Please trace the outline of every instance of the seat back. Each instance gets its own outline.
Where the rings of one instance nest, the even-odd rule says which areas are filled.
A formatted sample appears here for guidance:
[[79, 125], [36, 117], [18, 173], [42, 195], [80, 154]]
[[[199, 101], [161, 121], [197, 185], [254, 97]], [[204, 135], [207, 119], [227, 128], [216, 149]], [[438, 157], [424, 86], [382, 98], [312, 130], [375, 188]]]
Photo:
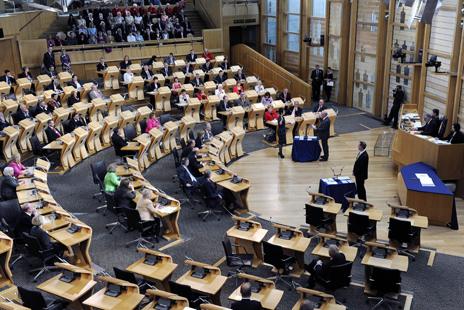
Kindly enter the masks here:
[[347, 263], [340, 265], [335, 266], [331, 266], [328, 270], [327, 279], [329, 282], [328, 286], [333, 290], [340, 288], [349, 286], [351, 281], [351, 272], [353, 263], [351, 262], [347, 262]]
[[320, 227], [322, 224], [323, 213], [323, 209], [319, 207], [315, 207], [307, 204], [305, 207], [306, 211], [306, 223], [313, 226], [318, 227]]
[[350, 212], [348, 216], [348, 231], [349, 233], [353, 233], [359, 236], [363, 236], [368, 233], [369, 221], [368, 215], [360, 214], [354, 212]]
[[30, 139], [30, 141], [32, 149], [33, 154], [37, 156], [42, 156], [43, 154], [43, 147], [38, 138], [36, 135], [33, 135]]
[[446, 129], [448, 121], [449, 120], [445, 117], [444, 116], [441, 120], [439, 128], [437, 137], [440, 139], [442, 139], [444, 136]]
[[185, 149], [187, 145], [185, 140], [182, 138], [181, 137], [180, 142], [181, 150], [184, 150]]
[[232, 246], [230, 240], [227, 236], [225, 236], [222, 242], [223, 247], [225, 252], [226, 260], [226, 262], [228, 266], [231, 266], [231, 258], [233, 255]]
[[131, 230], [139, 230], [142, 228], [140, 224], [141, 220], [139, 213], [136, 209], [124, 208], [124, 212], [127, 218], [127, 225], [130, 231]]
[[29, 234], [30, 233], [23, 232], [23, 236], [25, 243], [27, 249], [30, 254], [37, 257], [41, 257], [42, 248], [40, 243], [38, 239], [35, 237]]
[[[174, 148], [172, 151], [173, 156], [175, 165], [175, 168], [177, 168], [181, 165], [180, 160], [179, 154], [177, 149]], [[183, 141], [182, 138], [181, 141]]]
[[123, 280], [137, 285], [138, 283], [136, 278], [135, 275], [131, 272], [117, 268], [118, 267], [113, 267], [114, 274], [117, 279]]
[[409, 243], [411, 240], [411, 232], [412, 228], [411, 226], [411, 222], [406, 220], [402, 220], [394, 218], [390, 218], [389, 227], [389, 231], [388, 236], [390, 240], [399, 241], [397, 242], [404, 243]]
[[17, 199], [13, 199], [11, 200], [1, 201], [0, 204], [0, 217], [4, 219], [9, 226], [10, 228], [14, 230], [16, 226], [17, 220], [21, 214], [21, 210]]
[[370, 279], [369, 280], [371, 283], [373, 288], [377, 290], [379, 295], [383, 295], [389, 293], [399, 293], [401, 290], [401, 278], [399, 270], [395, 270], [379, 268], [374, 268]]
[[18, 291], [24, 306], [29, 308], [32, 310], [39, 310], [46, 309], [47, 305], [45, 300], [41, 292], [33, 290], [30, 290], [20, 286], [18, 286]]
[[114, 193], [112, 193], [104, 192], [105, 199], [107, 208], [110, 212], [115, 213], [115, 202]]
[[182, 297], [186, 298], [190, 301], [188, 302], [192, 301], [192, 290], [190, 286], [181, 284], [178, 283], [173, 281], [169, 281], [169, 285], [171, 293], [175, 294]]
[[283, 250], [281, 247], [277, 246], [265, 241], [263, 241], [264, 262], [275, 267], [276, 269], [280, 269], [284, 268], [284, 265], [282, 261], [283, 257]]
[[124, 129], [124, 131], [125, 137], [127, 141], [132, 141], [137, 135], [136, 129], [133, 124], [128, 124]]
[[105, 161], [98, 161], [94, 163], [91, 163], [91, 168], [93, 180], [94, 184], [99, 184], [102, 182], [103, 182], [106, 172], [106, 166], [107, 168]]
[[145, 120], [141, 120], [139, 123], [141, 129], [141, 133], [145, 133], [147, 125], [147, 121], [144, 119]]

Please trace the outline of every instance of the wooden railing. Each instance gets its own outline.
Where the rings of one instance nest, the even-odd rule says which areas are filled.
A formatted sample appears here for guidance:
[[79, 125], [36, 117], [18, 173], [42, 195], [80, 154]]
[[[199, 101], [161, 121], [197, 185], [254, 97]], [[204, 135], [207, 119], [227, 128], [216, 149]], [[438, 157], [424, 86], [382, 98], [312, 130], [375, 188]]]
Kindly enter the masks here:
[[311, 92], [311, 85], [296, 76], [273, 62], [259, 53], [244, 44], [233, 45], [231, 49], [231, 63], [235, 64], [239, 64], [244, 67], [247, 74], [251, 74], [260, 78], [265, 86], [272, 86], [277, 89], [281, 90], [284, 88], [288, 88], [293, 97], [301, 96], [307, 99], [307, 104], [310, 104]]

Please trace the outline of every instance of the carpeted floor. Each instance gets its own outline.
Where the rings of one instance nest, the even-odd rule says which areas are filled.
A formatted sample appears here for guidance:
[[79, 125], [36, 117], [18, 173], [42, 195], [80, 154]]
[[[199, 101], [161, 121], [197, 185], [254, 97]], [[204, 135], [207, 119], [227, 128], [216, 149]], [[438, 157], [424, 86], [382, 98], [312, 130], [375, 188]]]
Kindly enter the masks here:
[[[94, 211], [101, 204], [91, 196], [98, 188], [93, 184], [90, 169], [90, 164], [99, 160], [104, 160], [109, 163], [115, 160], [113, 150], [109, 149], [95, 155], [81, 163], [65, 175], [49, 175], [49, 184], [53, 195], [60, 204], [93, 228], [93, 237], [90, 251], [94, 264], [111, 274], [113, 266], [124, 268], [140, 257], [134, 246], [126, 248], [125, 243], [136, 238], [136, 233], [126, 233], [118, 229], [111, 235], [106, 232], [105, 225], [115, 220], [113, 214], [101, 215]], [[413, 294], [413, 309], [464, 309], [463, 290], [464, 277], [462, 272], [464, 265], [464, 258], [437, 254], [433, 267], [427, 267], [429, 252], [421, 251], [415, 262], [410, 262], [408, 273], [402, 275], [403, 283], [403, 291]], [[228, 215], [221, 216], [221, 221], [210, 219], [206, 222], [201, 222], [196, 213], [205, 209], [202, 205], [195, 205], [193, 209], [185, 204], [182, 209], [179, 224], [184, 242], [164, 251], [172, 256], [179, 265], [173, 276], [174, 280], [186, 271], [183, 261], [188, 257], [203, 262], [213, 264], [224, 256], [221, 241], [225, 232], [234, 224]], [[172, 156], [168, 156], [156, 163], [143, 174], [155, 186], [178, 198], [184, 198], [173, 178], [175, 171]], [[380, 122], [353, 109], [340, 109], [340, 117], [335, 125], [338, 133], [362, 130], [353, 123], [359, 122], [368, 127], [381, 127]], [[346, 290], [337, 291], [335, 295], [340, 300], [346, 298], [346, 305], [351, 309], [369, 309], [361, 287], [353, 285]], [[24, 260], [17, 263], [13, 271], [15, 284], [30, 287], [35, 286], [28, 274], [29, 265]], [[251, 152], [268, 146], [261, 142], [263, 131], [246, 134], [244, 141], [245, 152]], [[279, 284], [277, 287], [286, 291], [278, 309], [291, 309], [298, 297], [296, 293]], [[353, 283], [364, 283], [364, 269], [358, 258], [353, 267]], [[227, 298], [236, 286], [235, 279], [229, 279], [223, 289], [221, 297], [223, 305], [229, 305]], [[263, 267], [246, 271], [252, 274], [265, 277], [273, 276], [270, 267]], [[270, 222], [260, 219], [264, 228], [269, 229], [267, 240], [274, 232]], [[304, 276], [296, 281], [304, 285], [308, 277]], [[221, 267], [223, 274], [227, 275], [228, 269], [223, 263]], [[161, 241], [156, 248], [166, 245], [167, 241]], [[39, 283], [52, 275], [41, 276]], [[309, 261], [313, 258], [308, 254], [305, 260]], [[403, 295], [401, 301], [406, 300]]]

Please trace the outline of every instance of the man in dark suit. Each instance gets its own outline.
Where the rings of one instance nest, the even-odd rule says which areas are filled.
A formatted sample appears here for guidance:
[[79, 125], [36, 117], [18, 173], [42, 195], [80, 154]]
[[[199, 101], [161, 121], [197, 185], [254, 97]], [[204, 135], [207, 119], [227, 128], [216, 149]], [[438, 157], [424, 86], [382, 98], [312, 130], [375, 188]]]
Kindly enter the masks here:
[[218, 84], [222, 84], [227, 78], [227, 76], [223, 73], [225, 72], [221, 70], [214, 80], [215, 83]]
[[210, 61], [208, 59], [202, 66], [202, 68], [201, 68], [203, 72], [208, 73], [213, 67]]
[[195, 78], [190, 81], [190, 82], [193, 86], [197, 88], [202, 86], [203, 84], [202, 78], [201, 80], [199, 73], [195, 74]]
[[169, 64], [165, 62], [164, 65], [165, 66], [161, 69], [161, 73], [164, 77], [168, 77], [172, 76], [172, 70], [169, 66]]
[[20, 121], [21, 121], [27, 118], [30, 118], [31, 116], [30, 112], [29, 111], [26, 106], [27, 105], [21, 104], [20, 105], [18, 111], [15, 113], [14, 118], [14, 119], [17, 125]]
[[454, 123], [452, 132], [445, 138], [443, 139], [446, 141], [452, 144], [457, 144], [464, 143], [464, 134], [460, 131], [461, 127], [459, 123]]
[[237, 82], [244, 81], [246, 80], [246, 76], [243, 72], [242, 69], [239, 69], [235, 75], [234, 74], [234, 78]]
[[130, 156], [134, 155], [134, 151], [126, 151], [122, 150], [123, 147], [128, 145], [128, 143], [123, 137], [123, 129], [121, 128], [115, 128], [111, 137], [111, 139], [115, 152], [116, 155], [121, 157], [126, 156]]
[[17, 218], [17, 220], [15, 226], [15, 234], [18, 236], [22, 236], [22, 232], [30, 233], [32, 227], [33, 227], [32, 223], [32, 219], [35, 215], [36, 214], [35, 209], [30, 203], [26, 203], [21, 206], [21, 212]]
[[405, 99], [405, 93], [401, 85], [397, 85], [395, 89], [393, 91], [393, 101], [391, 109], [388, 116], [384, 121], [384, 125], [388, 126], [393, 119], [393, 123], [392, 128], [397, 129], [398, 127], [398, 121], [399, 113], [401, 106], [403, 103]]
[[216, 183], [212, 181], [211, 176], [211, 172], [210, 170], [206, 170], [205, 172], [205, 176], [204, 189], [207, 197], [210, 198], [215, 198], [222, 199], [222, 197], [221, 193], [218, 188]]
[[323, 99], [320, 99], [318, 103], [318, 104], [313, 107], [312, 112], [317, 113], [319, 113], [327, 109], [327, 106], [326, 108], [325, 103]]
[[286, 88], [279, 94], [278, 99], [280, 100], [284, 103], [290, 102], [292, 98], [288, 90], [288, 88]]
[[324, 154], [321, 156], [320, 161], [327, 161], [329, 157], [329, 150], [328, 141], [330, 134], [330, 121], [327, 112], [323, 111], [320, 117], [321, 119], [319, 123], [318, 127], [313, 126], [315, 133], [319, 138], [321, 140], [322, 148]]
[[228, 59], [225, 57], [223, 62], [219, 65], [222, 70], [226, 71], [230, 69], [229, 62], [228, 64]]
[[82, 117], [80, 113], [76, 113], [73, 117], [69, 122], [69, 132], [71, 132], [75, 130], [75, 129], [79, 127], [86, 126], [86, 122], [84, 118]]
[[432, 137], [436, 137], [438, 136], [438, 132], [440, 125], [439, 114], [439, 110], [437, 109], [433, 109], [433, 114], [430, 116], [425, 125], [417, 129], [419, 130], [422, 135], [427, 135]]
[[48, 143], [54, 141], [62, 136], [62, 133], [56, 128], [53, 120], [49, 120], [48, 122], [48, 126], [45, 130], [48, 141]]
[[313, 100], [316, 101], [320, 99], [320, 92], [321, 86], [323, 82], [323, 78], [324, 74], [323, 75], [323, 70], [320, 69], [319, 65], [316, 65], [315, 69], [312, 71], [311, 75], [312, 85], [311, 83], [313, 94]]
[[154, 75], [152, 71], [151, 69], [150, 71], [148, 64], [144, 64], [143, 69], [141, 73], [141, 77], [144, 79], [145, 83], [147, 83], [151, 80], [152, 80]]
[[195, 50], [190, 50], [190, 52], [186, 57], [186, 62], [189, 63], [195, 63], [197, 58], [197, 56], [194, 51]]
[[[218, 105], [217, 110], [219, 112], [225, 112], [229, 111], [231, 107], [229, 105], [228, 101], [228, 97], [229, 96], [225, 95]], [[227, 116], [222, 114], [219, 114], [219, 118], [220, 117], [225, 127], [227, 120]]]
[[324, 278], [328, 272], [330, 267], [335, 266], [339, 266], [344, 264], [347, 262], [344, 254], [340, 252], [338, 247], [334, 244], [330, 244], [328, 250], [330, 259], [324, 262], [320, 259], [316, 260], [313, 260], [310, 264], [305, 266], [306, 270], [311, 273], [311, 275], [308, 280], [308, 287], [310, 288], [314, 287], [316, 278], [319, 277]]
[[47, 114], [51, 113], [51, 112], [48, 108], [47, 104], [42, 100], [41, 99], [39, 103], [38, 103], [34, 112], [34, 116], [36, 116], [42, 113], [46, 113]]
[[233, 310], [258, 310], [262, 309], [261, 303], [260, 302], [255, 300], [251, 300], [251, 286], [250, 282], [246, 282], [242, 284], [240, 288], [241, 300], [232, 303], [231, 308]]
[[195, 144], [196, 144], [194, 139], [190, 139], [188, 142], [188, 143], [182, 151], [181, 154], [181, 158], [187, 158], [190, 154], [192, 151], [196, 151]]
[[366, 144], [364, 141], [360, 141], [358, 147], [359, 152], [355, 161], [353, 169], [353, 174], [355, 178], [358, 197], [360, 199], [367, 201], [366, 191], [364, 184], [368, 177], [368, 170], [369, 158], [368, 154], [366, 150]]
[[6, 82], [10, 87], [14, 86], [16, 84], [16, 80], [12, 74], [10, 70], [9, 71], [8, 69], [4, 71], [4, 75], [2, 76], [0, 76], [0, 81]]
[[201, 188], [204, 182], [204, 178], [202, 177], [195, 177], [189, 169], [189, 158], [184, 158], [182, 159], [182, 163], [177, 169], [177, 175], [180, 181], [188, 188], [197, 189]]
[[48, 69], [53, 66], [54, 67], [56, 67], [55, 63], [55, 59], [53, 53], [53, 49], [52, 47], [48, 47], [48, 49], [46, 53], [44, 53], [43, 58], [43, 66], [47, 69]]
[[20, 183], [14, 176], [14, 171], [12, 167], [6, 167], [3, 171], [3, 179], [1, 185], [1, 196], [4, 200], [8, 200], [17, 199], [16, 188]]

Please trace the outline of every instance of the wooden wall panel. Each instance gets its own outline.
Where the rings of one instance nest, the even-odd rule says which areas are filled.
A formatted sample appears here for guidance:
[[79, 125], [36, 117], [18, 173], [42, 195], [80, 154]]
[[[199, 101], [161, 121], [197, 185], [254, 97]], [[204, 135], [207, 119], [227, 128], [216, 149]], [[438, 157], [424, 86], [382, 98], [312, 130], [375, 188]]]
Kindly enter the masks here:
[[460, 99], [458, 112], [457, 117], [457, 122], [459, 122], [461, 126], [461, 128], [464, 128], [464, 83], [463, 86], [461, 88], [461, 94]]
[[302, 96], [308, 99], [308, 104], [310, 103], [311, 93], [311, 86], [307, 83], [265, 57], [244, 44], [239, 44], [232, 47], [232, 63], [238, 63], [242, 65], [247, 73], [248, 74], [252, 74], [262, 79], [265, 86], [272, 86], [280, 90], [287, 87], [293, 96]]
[[15, 38], [10, 37], [0, 39], [0, 48], [1, 52], [0, 63], [0, 74], [3, 75], [5, 69], [9, 69], [16, 75], [21, 72], [21, 69], [18, 48]]
[[56, 19], [57, 17], [56, 13], [47, 11], [34, 11], [30, 12], [22, 12], [2, 15], [0, 18], [0, 28], [3, 28], [5, 36], [10, 36], [17, 35], [19, 39], [36, 39], [45, 32]]
[[44, 52], [45, 53], [47, 46], [46, 39], [37, 39], [35, 40], [18, 40], [18, 44], [20, 56], [21, 64], [23, 66], [35, 67], [39, 67], [42, 62]]
[[222, 0], [197, 0], [193, 2], [195, 3], [195, 8], [200, 15], [210, 28], [222, 28]]
[[204, 47], [207, 48], [213, 52], [219, 50], [223, 50], [224, 48], [223, 33], [223, 29], [219, 28], [215, 28], [217, 29], [204, 29], [203, 32]]

